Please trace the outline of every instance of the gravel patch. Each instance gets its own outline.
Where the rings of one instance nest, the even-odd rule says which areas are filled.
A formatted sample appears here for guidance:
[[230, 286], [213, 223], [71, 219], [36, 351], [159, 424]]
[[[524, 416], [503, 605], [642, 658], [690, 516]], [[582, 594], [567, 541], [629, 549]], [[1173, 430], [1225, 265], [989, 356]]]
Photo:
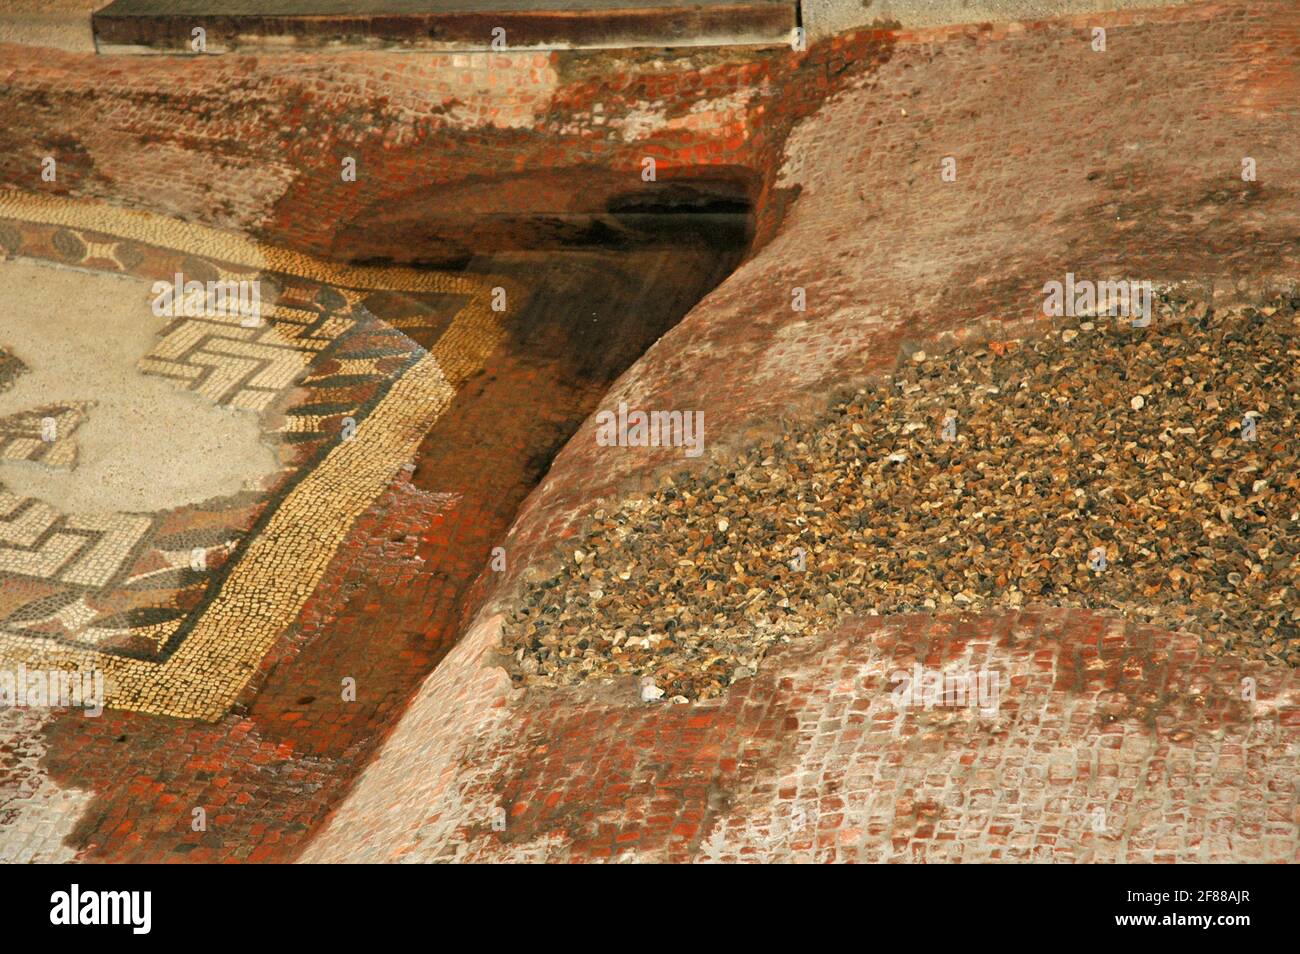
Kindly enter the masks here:
[[1098, 608], [1200, 634], [1206, 647], [1293, 666], [1300, 662], [1300, 480], [1297, 468], [1297, 408], [1300, 403], [1300, 299], [1280, 299], [1217, 313], [1203, 301], [1166, 301], [1150, 326], [1139, 330], [1123, 319], [1072, 320], [1041, 338], [909, 356], [889, 381], [857, 391], [814, 425], [793, 430], [709, 471], [668, 476], [654, 494], [597, 513], [556, 574], [526, 587], [520, 607], [508, 621], [502, 650], [515, 681], [552, 686], [633, 675], [650, 678], [665, 698], [706, 699], [756, 671], [774, 642], [822, 630], [848, 615], [1051, 605]]

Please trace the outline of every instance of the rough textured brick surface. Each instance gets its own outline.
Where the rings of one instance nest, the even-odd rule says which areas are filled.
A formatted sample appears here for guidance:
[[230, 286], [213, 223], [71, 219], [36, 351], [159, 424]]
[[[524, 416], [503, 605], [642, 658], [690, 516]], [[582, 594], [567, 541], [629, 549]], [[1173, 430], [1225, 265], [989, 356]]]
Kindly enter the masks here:
[[[851, 43], [829, 42], [798, 54], [786, 50], [466, 54], [360, 54], [194, 57], [100, 58], [8, 45], [0, 62], [0, 104], [7, 121], [0, 135], [0, 185], [98, 198], [254, 234], [276, 244], [351, 259], [429, 260], [462, 254], [467, 229], [484, 229], [484, 215], [593, 215], [624, 197], [661, 198], [665, 188], [720, 181], [767, 209], [764, 226], [769, 233], [783, 205], [770, 199], [781, 145], [793, 120], [812, 111], [834, 89], [888, 57], [890, 34], [866, 34]], [[44, 156], [59, 161], [57, 182], [39, 179]], [[642, 181], [643, 159], [657, 161], [657, 182]], [[342, 181], [343, 159], [356, 160], [356, 182]]]
[[[914, 616], [854, 620], [838, 631], [778, 650], [757, 677], [736, 685], [722, 702], [685, 706], [641, 705], [630, 683], [607, 693], [537, 690], [493, 707], [489, 670], [446, 664], [429, 681], [440, 690], [415, 706], [371, 772], [402, 772], [402, 787], [381, 793], [362, 787], [339, 818], [350, 826], [342, 840], [333, 830], [307, 850], [307, 859], [580, 861], [616, 858], [649, 861], [1087, 862], [1290, 861], [1295, 857], [1295, 680], [1290, 673], [1199, 656], [1195, 639], [1078, 611], [1042, 611], [971, 618]], [[892, 674], [918, 663], [931, 668], [987, 669], [1005, 678], [997, 713], [989, 716], [968, 708], [898, 709], [891, 700]], [[434, 743], [440, 723], [476, 712], [453, 762]], [[1257, 703], [1241, 702], [1240, 681], [1248, 673], [1257, 679]], [[420, 743], [397, 748], [412, 725]], [[395, 830], [418, 831], [420, 836], [387, 841]]]

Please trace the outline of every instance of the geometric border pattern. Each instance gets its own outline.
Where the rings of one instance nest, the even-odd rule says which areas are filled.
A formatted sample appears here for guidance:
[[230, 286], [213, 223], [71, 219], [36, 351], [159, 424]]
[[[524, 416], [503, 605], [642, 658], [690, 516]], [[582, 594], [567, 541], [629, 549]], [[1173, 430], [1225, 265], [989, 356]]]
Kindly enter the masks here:
[[463, 296], [464, 302], [434, 346], [407, 367], [358, 426], [352, 439], [336, 443], [270, 511], [186, 636], [164, 661], [139, 659], [71, 647], [47, 640], [0, 632], [0, 663], [10, 668], [24, 662], [28, 668], [103, 671], [107, 706], [186, 718], [218, 719], [229, 709], [277, 637], [293, 623], [353, 525], [389, 485], [401, 466], [413, 457], [425, 433], [448, 408], [460, 384], [480, 368], [505, 335], [500, 316], [490, 308], [491, 287], [500, 285], [512, 299], [520, 290], [505, 277], [387, 267], [349, 266], [274, 247], [231, 233], [133, 210], [41, 194], [0, 191], [0, 218], [82, 229], [248, 268], [326, 283], [337, 289], [448, 293]]

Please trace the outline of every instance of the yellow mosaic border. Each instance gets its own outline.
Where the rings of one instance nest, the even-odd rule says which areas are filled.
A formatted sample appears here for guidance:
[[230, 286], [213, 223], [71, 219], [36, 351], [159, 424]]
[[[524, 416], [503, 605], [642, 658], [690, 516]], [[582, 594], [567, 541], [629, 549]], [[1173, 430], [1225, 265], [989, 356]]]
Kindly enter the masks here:
[[352, 288], [417, 292], [470, 292], [481, 288], [481, 282], [460, 274], [389, 266], [352, 266], [273, 246], [238, 234], [195, 223], [187, 223], [153, 213], [119, 207], [106, 203], [0, 188], [0, 218], [13, 218], [35, 223], [96, 231], [175, 251], [183, 252], [247, 267], [293, 275], [305, 279]]
[[163, 715], [214, 720], [224, 715], [254, 673], [275, 639], [296, 619], [355, 522], [388, 487], [401, 465], [413, 458], [424, 435], [448, 407], [459, 384], [480, 368], [506, 333], [489, 304], [491, 286], [499, 285], [515, 296], [521, 290], [501, 276], [475, 276], [390, 267], [352, 267], [269, 246], [244, 237], [143, 212], [50, 196], [0, 191], [0, 216], [97, 231], [162, 247], [346, 287], [399, 291], [438, 291], [469, 295], [469, 300], [431, 350], [408, 369], [358, 427], [352, 440], [340, 442], [285, 498], [227, 576], [221, 590], [171, 657], [161, 663], [72, 649], [39, 639], [0, 633], [0, 660], [13, 667], [22, 662], [29, 668], [103, 671], [108, 707]]

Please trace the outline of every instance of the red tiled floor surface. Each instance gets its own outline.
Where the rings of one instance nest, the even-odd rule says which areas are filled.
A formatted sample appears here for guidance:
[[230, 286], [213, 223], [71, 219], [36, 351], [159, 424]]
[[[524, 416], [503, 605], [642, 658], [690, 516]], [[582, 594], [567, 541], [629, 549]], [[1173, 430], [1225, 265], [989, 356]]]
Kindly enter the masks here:
[[[621, 856], [640, 861], [996, 861], [1293, 861], [1295, 853], [1296, 681], [1290, 673], [1200, 656], [1195, 639], [1082, 611], [1047, 610], [971, 618], [914, 616], [854, 620], [835, 633], [779, 649], [755, 679], [738, 683], [723, 702], [694, 705], [641, 705], [630, 681], [601, 696], [589, 690], [531, 691], [458, 756], [454, 786], [441, 791], [426, 783], [422, 812], [437, 844], [356, 841], [331, 855], [366, 860], [403, 856], [465, 860], [583, 861]], [[960, 707], [898, 708], [892, 695], [893, 674], [917, 666], [951, 673], [982, 670], [1002, 677], [995, 712]], [[1241, 699], [1246, 678], [1255, 679], [1255, 703]]]

